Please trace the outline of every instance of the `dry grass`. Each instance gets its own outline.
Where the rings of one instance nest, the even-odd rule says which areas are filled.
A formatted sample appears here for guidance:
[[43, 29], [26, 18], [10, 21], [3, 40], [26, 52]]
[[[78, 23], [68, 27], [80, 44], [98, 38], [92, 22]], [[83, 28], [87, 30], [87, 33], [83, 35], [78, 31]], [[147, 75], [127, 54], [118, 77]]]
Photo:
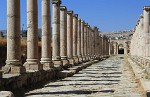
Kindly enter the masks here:
[[[5, 38], [1, 38], [0, 40], [0, 44], [1, 48], [2, 46], [6, 46], [7, 44], [7, 39]], [[27, 40], [25, 39], [21, 39], [21, 46], [26, 47], [27, 45]], [[41, 48], [41, 41], [39, 41], [38, 44]]]

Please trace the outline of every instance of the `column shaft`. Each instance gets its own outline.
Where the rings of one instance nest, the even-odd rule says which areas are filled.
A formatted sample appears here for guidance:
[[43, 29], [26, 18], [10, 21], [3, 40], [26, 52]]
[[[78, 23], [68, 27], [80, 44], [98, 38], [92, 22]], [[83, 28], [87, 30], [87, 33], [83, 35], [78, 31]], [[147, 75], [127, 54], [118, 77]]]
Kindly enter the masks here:
[[52, 59], [52, 55], [51, 51], [52, 53], [51, 42], [51, 36], [50, 32], [51, 34], [50, 26], [51, 28], [50, 21], [50, 0], [42, 0], [42, 55], [41, 62], [44, 66], [44, 67], [48, 68], [53, 67]]
[[73, 53], [73, 11], [68, 11], [67, 14], [67, 54], [70, 64], [74, 65], [72, 64], [74, 64]]
[[59, 0], [52, 0], [53, 10], [52, 25], [53, 29], [52, 27], [52, 48], [53, 46], [52, 53], [52, 59], [55, 65], [59, 67], [60, 66], [62, 66], [62, 63], [60, 55], [60, 7], [61, 1]]
[[7, 55], [6, 66], [4, 68], [4, 73], [21, 73], [25, 72], [25, 68], [22, 66], [21, 59], [20, 43], [20, 0], [7, 0]]
[[77, 50], [77, 44], [78, 30], [78, 15], [76, 14], [74, 14], [73, 19], [73, 56], [76, 64], [77, 62], [78, 64], [79, 59], [78, 61]]
[[27, 35], [27, 62], [25, 63], [26, 67], [26, 69], [31, 70], [42, 70], [42, 65], [39, 63], [38, 54], [39, 56], [38, 51], [38, 4], [37, 0], [27, 0], [27, 32], [28, 30]]
[[81, 52], [83, 60], [84, 61], [85, 61], [85, 57], [84, 46], [84, 21], [81, 21]]
[[67, 66], [69, 63], [70, 62], [66, 59], [68, 59], [67, 56], [67, 8], [65, 6], [61, 6], [60, 9], [60, 55], [63, 62], [63, 66]]
[[81, 19], [78, 19], [78, 32], [77, 36], [78, 34], [77, 41], [77, 53], [79, 60], [79, 62], [82, 62], [81, 47]]

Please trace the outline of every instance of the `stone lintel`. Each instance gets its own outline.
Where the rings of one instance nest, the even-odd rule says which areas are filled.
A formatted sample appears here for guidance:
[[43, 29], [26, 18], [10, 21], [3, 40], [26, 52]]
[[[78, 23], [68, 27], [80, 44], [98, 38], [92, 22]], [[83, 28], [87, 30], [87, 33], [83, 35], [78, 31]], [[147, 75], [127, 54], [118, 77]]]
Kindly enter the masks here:
[[65, 6], [60, 6], [60, 10], [62, 10], [66, 11], [67, 9], [67, 7]]
[[150, 6], [144, 6], [143, 10], [150, 11]]

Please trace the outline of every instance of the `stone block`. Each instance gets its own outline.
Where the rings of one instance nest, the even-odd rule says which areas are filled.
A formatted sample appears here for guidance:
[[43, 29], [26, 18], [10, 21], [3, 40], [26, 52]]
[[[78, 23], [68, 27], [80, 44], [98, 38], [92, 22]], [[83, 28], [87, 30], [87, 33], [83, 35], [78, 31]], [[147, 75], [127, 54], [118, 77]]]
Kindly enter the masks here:
[[3, 97], [14, 97], [14, 94], [10, 91], [0, 91], [0, 96]]
[[43, 64], [43, 68], [44, 70], [48, 70], [52, 68], [54, 68], [54, 63], [52, 62], [50, 63], [41, 63]]
[[75, 60], [73, 59], [68, 59], [70, 64], [73, 65], [75, 64]]
[[54, 67], [62, 67], [63, 65], [63, 61], [59, 60], [54, 60], [53, 63], [54, 63]]
[[62, 60], [63, 64], [63, 66], [67, 67], [68, 64], [69, 66], [69, 60], [65, 59], [67, 60]]
[[43, 65], [39, 63], [35, 64], [31, 64], [26, 62], [24, 65], [26, 68], [26, 70], [43, 70]]
[[2, 71], [3, 70], [5, 74], [10, 73], [14, 74], [17, 73], [22, 74], [20, 73], [25, 73], [26, 72], [26, 68], [23, 66], [15, 65], [17, 66], [13, 65], [15, 66], [9, 65], [5, 65], [7, 66], [2, 67]]

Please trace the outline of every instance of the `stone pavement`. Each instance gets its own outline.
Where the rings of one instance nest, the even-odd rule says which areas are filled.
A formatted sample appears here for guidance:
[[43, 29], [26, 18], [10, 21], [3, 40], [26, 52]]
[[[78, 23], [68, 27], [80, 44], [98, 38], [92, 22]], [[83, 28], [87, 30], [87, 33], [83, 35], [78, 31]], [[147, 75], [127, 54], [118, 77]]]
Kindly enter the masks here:
[[143, 90], [141, 88], [134, 77], [134, 75], [130, 68], [130, 66], [124, 61], [123, 56], [118, 55], [120, 56], [112, 57], [108, 58], [108, 59], [95, 64], [85, 69], [74, 75], [74, 76], [59, 80], [55, 82], [51, 82], [44, 86], [43, 88], [31, 91], [25, 94], [26, 97], [146, 97], [144, 94]]

